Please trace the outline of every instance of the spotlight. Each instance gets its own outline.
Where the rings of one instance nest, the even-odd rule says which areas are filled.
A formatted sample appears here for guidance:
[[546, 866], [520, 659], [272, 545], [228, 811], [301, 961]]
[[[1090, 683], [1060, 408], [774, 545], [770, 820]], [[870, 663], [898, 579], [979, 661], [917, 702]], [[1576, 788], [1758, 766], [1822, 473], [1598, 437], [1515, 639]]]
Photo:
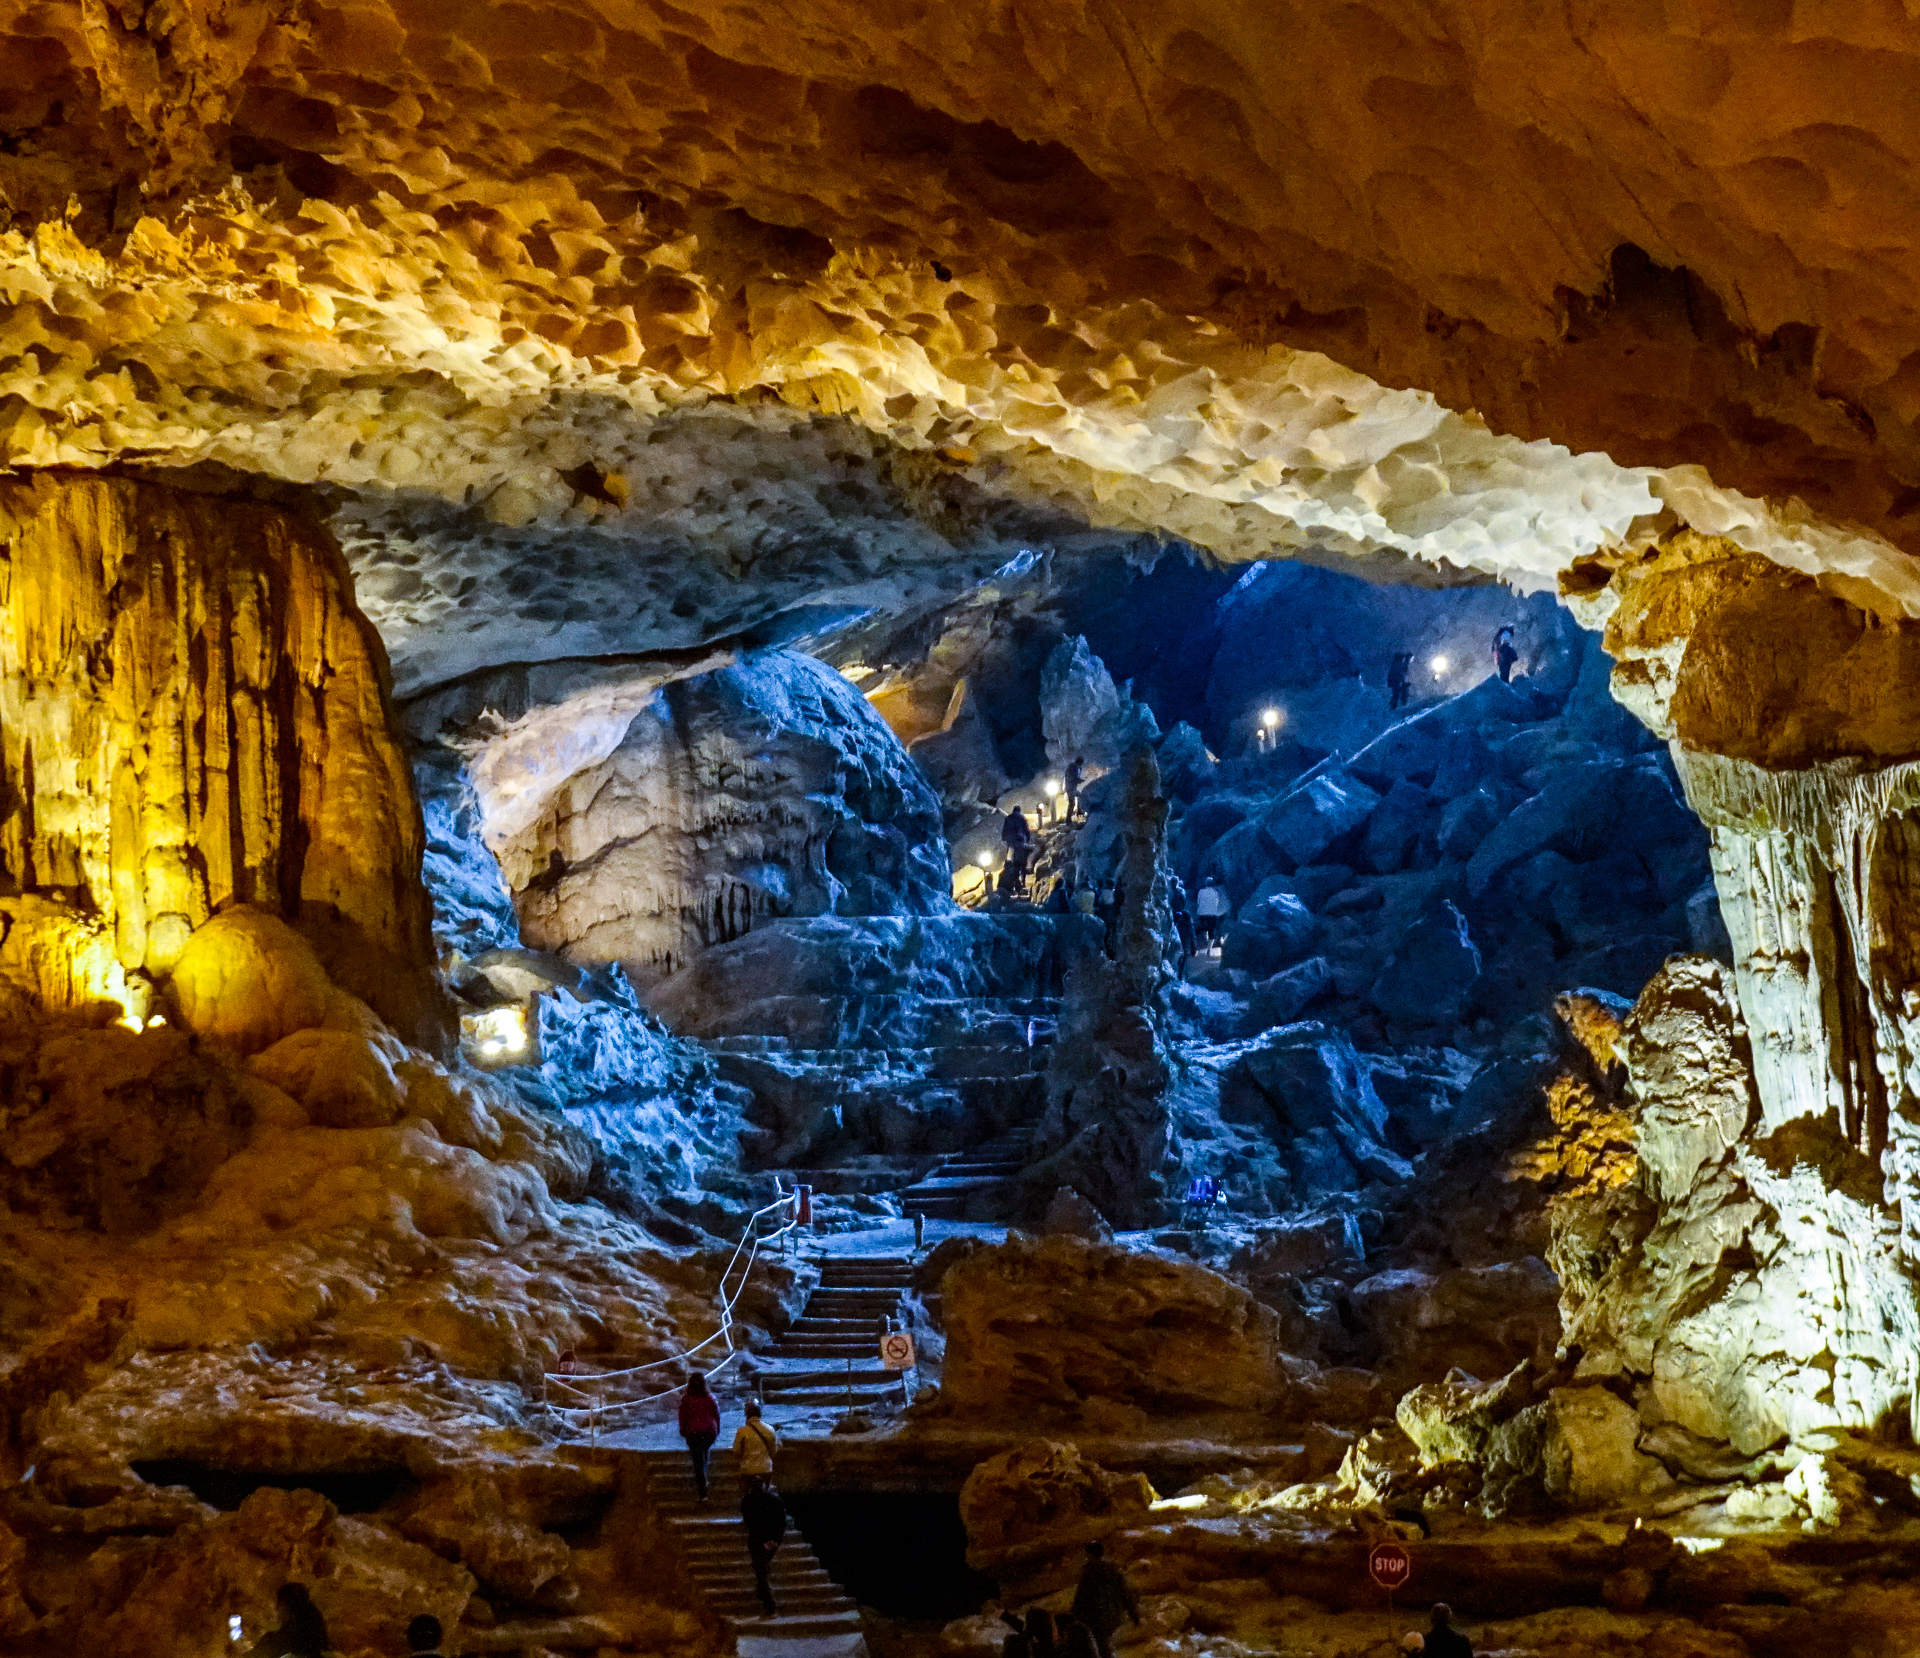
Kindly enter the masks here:
[[1281, 710], [1274, 708], [1268, 708], [1261, 714], [1261, 723], [1269, 731], [1275, 730], [1282, 722], [1283, 716]]
[[469, 1051], [484, 1061], [508, 1065], [538, 1062], [537, 1014], [530, 1005], [509, 1004], [462, 1016], [463, 1039]]
[[1057, 778], [1049, 778], [1044, 785], [1045, 793], [1050, 797], [1056, 797], [1064, 792], [1064, 782]]
[[993, 863], [993, 854], [989, 851], [983, 851], [976, 855], [975, 861], [982, 870], [991, 870]]
[[1450, 669], [1450, 659], [1444, 654], [1436, 654], [1430, 660], [1430, 668], [1435, 675], [1445, 675]]

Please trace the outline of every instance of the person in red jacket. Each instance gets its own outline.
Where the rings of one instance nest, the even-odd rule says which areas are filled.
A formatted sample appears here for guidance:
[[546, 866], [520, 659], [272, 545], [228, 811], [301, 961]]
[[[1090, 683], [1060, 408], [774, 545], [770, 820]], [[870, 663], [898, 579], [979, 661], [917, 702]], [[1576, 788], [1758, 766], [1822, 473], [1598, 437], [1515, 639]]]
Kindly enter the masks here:
[[708, 1459], [720, 1429], [720, 1408], [709, 1390], [705, 1375], [696, 1371], [688, 1380], [678, 1411], [679, 1430], [687, 1446], [700, 1499], [704, 1504], [708, 1495]]

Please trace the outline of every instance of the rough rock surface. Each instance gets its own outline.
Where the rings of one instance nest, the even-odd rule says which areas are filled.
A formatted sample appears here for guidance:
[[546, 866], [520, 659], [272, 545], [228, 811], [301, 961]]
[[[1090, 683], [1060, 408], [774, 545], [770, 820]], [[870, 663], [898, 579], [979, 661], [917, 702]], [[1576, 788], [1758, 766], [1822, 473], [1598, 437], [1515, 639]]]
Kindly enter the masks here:
[[822, 914], [894, 915], [945, 912], [951, 903], [938, 805], [924, 777], [864, 698], [838, 673], [796, 652], [778, 652], [667, 686], [634, 715], [614, 753], [561, 782], [538, 818], [516, 833], [489, 837], [515, 898], [525, 940], [587, 964], [618, 961], [638, 980], [668, 975], [709, 945], [725, 943], [773, 918]]
[[972, 1252], [949, 1268], [940, 1286], [948, 1335], [941, 1393], [943, 1406], [963, 1416], [1030, 1410], [1069, 1419], [1117, 1413], [1124, 1419], [1274, 1410], [1289, 1390], [1277, 1316], [1238, 1286], [1195, 1264], [1170, 1261], [1060, 1234], [1036, 1240], [1015, 1235], [1002, 1245]]
[[1768, 1123], [1747, 1057], [1747, 1041], [1725, 968], [1683, 957], [1651, 983], [1624, 1029], [1623, 1050], [1642, 1178], [1595, 1192], [1598, 1214], [1569, 1205], [1557, 1247], [1579, 1270], [1564, 1268], [1566, 1341], [1587, 1374], [1644, 1378], [1650, 1387], [1643, 1414], [1750, 1454], [1825, 1426], [1870, 1428], [1911, 1396], [1905, 1353], [1920, 1323], [1896, 1218], [1880, 1204], [1880, 1181], [1829, 1118]]
[[[24, 143], [6, 157], [8, 334], [9, 464], [215, 459], [430, 511], [548, 532], [536, 545], [617, 541], [621, 517], [687, 530], [646, 506], [655, 423], [711, 396], [845, 420], [893, 449], [873, 471], [935, 526], [969, 493], [1192, 538], [1240, 559], [1296, 547], [1391, 548], [1541, 583], [1570, 558], [1674, 511], [1806, 567], [1846, 568], [1909, 600], [1913, 577], [1884, 543], [1731, 493], [1799, 492], [1832, 520], [1902, 530], [1900, 497], [1916, 443], [1902, 381], [1920, 312], [1878, 252], [1910, 215], [1894, 180], [1910, 145], [1859, 114], [1908, 102], [1915, 61], [1898, 19], [1790, 34], [1764, 18], [1562, 19], [1514, 32], [1490, 2], [1427, 26], [1376, 8], [1302, 25], [1276, 15], [1192, 20], [1131, 0], [1103, 27], [1071, 8], [983, 23], [960, 42], [931, 10], [879, 29], [845, 0], [815, 0], [777, 22], [640, 4], [616, 18], [549, 0], [508, 31], [385, 5], [103, 27], [85, 10], [8, 14], [5, 101]], [[567, 625], [563, 596], [495, 556], [474, 605]], [[714, 566], [781, 545], [717, 490], [695, 519]], [[394, 604], [459, 582], [445, 561], [409, 559], [405, 529], [369, 538], [401, 556]], [[1740, 124], [1758, 102], [1796, 112], [1791, 128], [1751, 135]], [[1116, 258], [1114, 225], [1152, 226]], [[1687, 74], [1651, 74], [1685, 40]], [[829, 505], [798, 489], [801, 525]]]
[[192, 494], [123, 479], [45, 477], [0, 483], [0, 543], [8, 563], [10, 600], [0, 632], [0, 693], [8, 803], [0, 843], [10, 891], [75, 896], [112, 934], [113, 957], [125, 971], [170, 972], [194, 930], [227, 904], [254, 903], [305, 924], [351, 984], [413, 1035], [432, 1035], [438, 1006], [424, 976], [431, 957], [428, 904], [419, 883], [423, 830], [387, 702], [381, 643], [353, 604], [351, 581], [330, 535], [300, 513], [264, 503]]
[[1144, 1474], [1117, 1475], [1084, 1458], [1073, 1444], [1040, 1439], [983, 1461], [970, 1473], [960, 1496], [961, 1517], [967, 1532], [969, 1565], [992, 1573], [1030, 1553], [1051, 1553], [1135, 1525], [1145, 1518], [1156, 1494]]

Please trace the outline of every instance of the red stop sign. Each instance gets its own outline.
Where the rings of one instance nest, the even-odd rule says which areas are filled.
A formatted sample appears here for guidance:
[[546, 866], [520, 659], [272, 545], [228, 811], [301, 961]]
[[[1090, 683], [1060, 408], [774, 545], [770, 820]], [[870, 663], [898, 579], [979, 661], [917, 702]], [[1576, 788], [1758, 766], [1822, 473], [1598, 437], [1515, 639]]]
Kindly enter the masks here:
[[1395, 1591], [1403, 1587], [1410, 1577], [1412, 1564], [1410, 1556], [1405, 1548], [1395, 1543], [1379, 1543], [1371, 1549], [1368, 1558], [1368, 1570], [1374, 1581], [1384, 1589]]

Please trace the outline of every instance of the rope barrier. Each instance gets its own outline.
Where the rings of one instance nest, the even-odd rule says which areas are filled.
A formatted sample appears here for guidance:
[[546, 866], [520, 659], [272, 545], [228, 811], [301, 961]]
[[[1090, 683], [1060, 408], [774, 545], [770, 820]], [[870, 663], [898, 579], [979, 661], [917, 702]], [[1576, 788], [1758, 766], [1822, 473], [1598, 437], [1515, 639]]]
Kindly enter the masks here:
[[[719, 1327], [704, 1340], [680, 1352], [644, 1364], [582, 1377], [555, 1372], [542, 1373], [547, 1389], [557, 1388], [583, 1403], [576, 1405], [556, 1404], [549, 1399], [546, 1407], [566, 1424], [576, 1426], [583, 1417], [596, 1443], [602, 1418], [644, 1406], [679, 1391], [679, 1385], [623, 1400], [607, 1401], [595, 1397], [587, 1388], [643, 1375], [651, 1371], [685, 1362], [723, 1339], [728, 1352], [706, 1375], [711, 1378], [722, 1373], [742, 1355], [733, 1338], [733, 1309], [744, 1292], [762, 1247], [799, 1229], [800, 1197], [798, 1191], [787, 1193], [748, 1216], [741, 1237], [720, 1276], [718, 1287]], [[766, 1232], [759, 1230], [762, 1218], [778, 1212], [785, 1216], [781, 1224]], [[739, 1281], [728, 1289], [737, 1267]]]

